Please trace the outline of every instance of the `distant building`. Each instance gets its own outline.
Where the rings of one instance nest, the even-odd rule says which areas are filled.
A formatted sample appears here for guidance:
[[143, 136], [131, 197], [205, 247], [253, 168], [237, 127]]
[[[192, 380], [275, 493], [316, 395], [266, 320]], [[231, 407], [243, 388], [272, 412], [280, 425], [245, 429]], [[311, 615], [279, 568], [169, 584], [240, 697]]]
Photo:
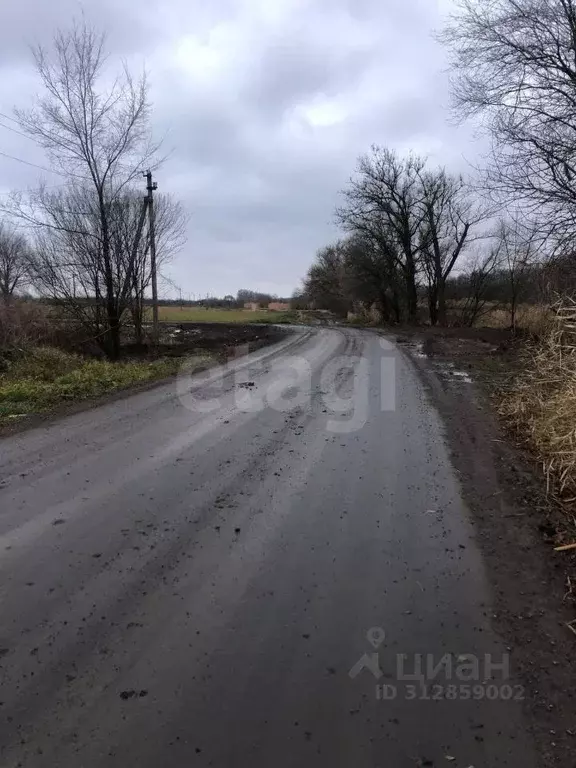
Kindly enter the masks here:
[[286, 302], [273, 301], [268, 304], [268, 310], [273, 311], [286, 311], [290, 309], [290, 303]]
[[257, 311], [261, 308], [258, 302], [245, 302], [244, 305], [244, 309], [252, 311]]

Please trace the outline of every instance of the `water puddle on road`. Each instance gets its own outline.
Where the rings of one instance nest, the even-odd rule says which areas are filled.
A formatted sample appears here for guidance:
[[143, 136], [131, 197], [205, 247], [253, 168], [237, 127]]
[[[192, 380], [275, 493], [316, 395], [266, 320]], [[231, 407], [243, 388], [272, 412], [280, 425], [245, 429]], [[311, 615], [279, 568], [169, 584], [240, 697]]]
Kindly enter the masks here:
[[444, 378], [452, 378], [456, 380], [459, 380], [465, 383], [472, 383], [473, 381], [469, 373], [468, 372], [456, 369], [456, 367], [454, 363], [446, 361], [432, 361], [435, 370]]
[[435, 359], [435, 355], [426, 353], [426, 344], [422, 341], [397, 341], [402, 347], [407, 349], [410, 355], [416, 358], [429, 360], [435, 372], [444, 380], [466, 384], [473, 384], [473, 379], [469, 372], [463, 370], [459, 370], [453, 362]]

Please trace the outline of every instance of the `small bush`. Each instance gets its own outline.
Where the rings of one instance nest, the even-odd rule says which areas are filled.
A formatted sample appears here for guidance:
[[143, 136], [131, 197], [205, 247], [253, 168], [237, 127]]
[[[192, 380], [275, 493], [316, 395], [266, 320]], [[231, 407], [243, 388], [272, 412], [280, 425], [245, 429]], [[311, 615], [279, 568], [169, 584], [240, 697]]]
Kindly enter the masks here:
[[81, 358], [52, 347], [37, 347], [26, 351], [26, 353], [18, 356], [8, 365], [7, 374], [10, 378], [19, 379], [31, 378], [40, 381], [50, 382], [81, 365]]
[[36, 301], [13, 298], [9, 300], [0, 299], [0, 356], [5, 355], [15, 348], [19, 349], [31, 344], [46, 343], [52, 338], [52, 332], [46, 307]]

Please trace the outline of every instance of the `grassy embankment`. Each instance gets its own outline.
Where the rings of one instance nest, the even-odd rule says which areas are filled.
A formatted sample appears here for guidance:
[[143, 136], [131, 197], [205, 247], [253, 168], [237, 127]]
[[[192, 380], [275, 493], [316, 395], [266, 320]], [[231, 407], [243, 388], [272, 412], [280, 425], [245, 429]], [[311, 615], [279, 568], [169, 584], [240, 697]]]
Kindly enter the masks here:
[[[32, 415], [49, 412], [63, 403], [86, 400], [120, 390], [167, 377], [176, 373], [182, 364], [182, 358], [173, 358], [144, 361], [113, 362], [90, 359], [49, 347], [37, 347], [26, 350], [24, 354], [4, 363], [5, 369], [0, 375], [0, 425]], [[210, 357], [198, 355], [191, 359], [199, 368], [209, 364]]]
[[[158, 359], [129, 359], [113, 362], [71, 354], [36, 340], [50, 337], [50, 318], [40, 305], [32, 305], [33, 317], [26, 315], [27, 304], [21, 303], [0, 317], [6, 327], [15, 330], [5, 347], [4, 355], [0, 352], [0, 427], [33, 415], [53, 411], [63, 404], [91, 399], [149, 382], [162, 379], [177, 373], [186, 357], [187, 364], [203, 368], [217, 361], [217, 350], [205, 352], [201, 349], [182, 349], [176, 354]], [[285, 323], [295, 319], [296, 313], [240, 310], [206, 309], [196, 307], [162, 306], [160, 310], [160, 321], [174, 323], [197, 322], [229, 324], [274, 323]], [[38, 326], [38, 333], [32, 326]]]

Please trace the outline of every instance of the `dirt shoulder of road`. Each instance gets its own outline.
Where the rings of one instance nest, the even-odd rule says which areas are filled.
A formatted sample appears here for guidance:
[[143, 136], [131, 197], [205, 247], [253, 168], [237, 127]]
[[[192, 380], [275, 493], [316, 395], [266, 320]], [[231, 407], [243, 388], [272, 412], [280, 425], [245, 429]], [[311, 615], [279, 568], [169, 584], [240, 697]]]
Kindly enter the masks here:
[[496, 414], [494, 391], [514, 369], [516, 353], [515, 343], [504, 332], [488, 329], [483, 331], [436, 333], [432, 331], [404, 332], [396, 335], [395, 341], [412, 359], [432, 400], [443, 418], [452, 456], [474, 524], [494, 599], [493, 623], [510, 650], [512, 672], [526, 687], [526, 709], [544, 766], [573, 767], [576, 759], [576, 666], [574, 662], [576, 637], [568, 624], [576, 618], [576, 603], [572, 588], [576, 574], [576, 557], [572, 554], [554, 552], [554, 546], [567, 526], [566, 511], [547, 495], [544, 475], [530, 455], [517, 447]]
[[[75, 387], [72, 394], [64, 387], [58, 388], [58, 372], [54, 372], [54, 396], [29, 403], [30, 411], [11, 418], [0, 417], [0, 439], [33, 428], [47, 425], [59, 419], [155, 388], [171, 382], [177, 374], [185, 359], [188, 371], [192, 360], [196, 360], [195, 371], [199, 372], [237, 358], [282, 340], [289, 330], [271, 325], [263, 325], [211, 323], [186, 323], [162, 324], [162, 336], [160, 346], [152, 353], [146, 346], [126, 345], [123, 349], [123, 355], [117, 366], [133, 364], [135, 374], [131, 382], [129, 376], [118, 376], [116, 381], [107, 379], [103, 383], [104, 392], [96, 394], [100, 383], [86, 376], [85, 387]], [[145, 376], [139, 372], [139, 367], [146, 368]], [[0, 411], [3, 403], [0, 396]]]

